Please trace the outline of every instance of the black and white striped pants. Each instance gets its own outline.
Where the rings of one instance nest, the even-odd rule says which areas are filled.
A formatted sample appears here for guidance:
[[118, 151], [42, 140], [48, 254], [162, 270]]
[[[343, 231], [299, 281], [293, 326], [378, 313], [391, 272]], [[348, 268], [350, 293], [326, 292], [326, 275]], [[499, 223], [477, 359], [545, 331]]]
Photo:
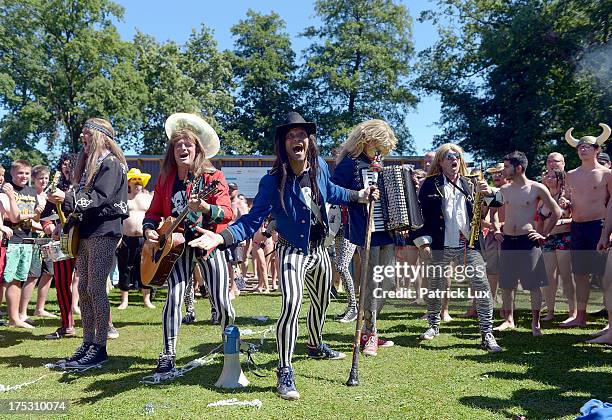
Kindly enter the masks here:
[[[168, 280], [168, 295], [163, 309], [162, 316], [164, 343], [164, 352], [168, 354], [176, 354], [176, 346], [178, 333], [182, 318], [181, 309], [185, 293], [186, 282], [192, 281], [193, 268], [196, 262], [196, 249], [187, 246], [183, 254], [176, 262]], [[228, 325], [234, 323], [235, 313], [229, 297], [229, 278], [227, 264], [223, 253], [216, 250], [211, 257], [201, 262], [202, 274], [215, 305], [218, 310], [221, 324], [221, 332]]]
[[[441, 300], [440, 295], [440, 291], [445, 291], [445, 277], [437, 274], [444, 273], [451, 262], [457, 266], [462, 265], [473, 267], [473, 275], [467, 276], [467, 269], [466, 275], [469, 279], [472, 292], [475, 295], [476, 309], [478, 316], [480, 329], [482, 334], [490, 333], [492, 330], [492, 323], [493, 307], [489, 283], [486, 275], [484, 259], [481, 254], [477, 249], [473, 249], [461, 247], [445, 247], [444, 250], [436, 250], [432, 251], [432, 260], [427, 264], [434, 267], [426, 268], [428, 274], [433, 273], [428, 278], [428, 292], [436, 291], [435, 296], [430, 292], [426, 297], [428, 322], [430, 326], [439, 326], [440, 322]], [[433, 268], [438, 266], [438, 270]]]
[[328, 252], [324, 246], [320, 246], [312, 250], [309, 255], [304, 255], [300, 249], [287, 245], [278, 243], [277, 248], [277, 257], [280, 264], [280, 288], [282, 300], [280, 316], [277, 323], [277, 348], [279, 356], [279, 367], [290, 367], [298, 332], [298, 320], [305, 284], [311, 299], [311, 303], [307, 317], [309, 344], [315, 346], [322, 344], [322, 332], [325, 321], [325, 316], [329, 303], [331, 284], [331, 263]]
[[[186, 284], [184, 300], [186, 313], [189, 313], [195, 316], [195, 278], [192, 278], [191, 281], [187, 281]], [[211, 306], [211, 317], [215, 320], [217, 317], [217, 310], [214, 305], [216, 304], [209, 294], [208, 299]], [[204, 270], [201, 266], [202, 262], [201, 260], [197, 262], [200, 266], [200, 270], [203, 274]]]

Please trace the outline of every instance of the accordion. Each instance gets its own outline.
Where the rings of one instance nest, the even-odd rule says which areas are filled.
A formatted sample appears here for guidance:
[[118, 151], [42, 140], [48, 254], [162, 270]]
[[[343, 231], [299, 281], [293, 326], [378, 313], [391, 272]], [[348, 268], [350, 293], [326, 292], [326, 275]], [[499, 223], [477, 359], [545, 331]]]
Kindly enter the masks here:
[[373, 172], [366, 168], [361, 168], [359, 172], [364, 186], [377, 185], [382, 196], [379, 201], [374, 202], [374, 215], [373, 232], [389, 231], [390, 232], [397, 231], [416, 230], [423, 226], [423, 218], [415, 186], [412, 180], [412, 169], [397, 165], [383, 167], [382, 171], [378, 173]]

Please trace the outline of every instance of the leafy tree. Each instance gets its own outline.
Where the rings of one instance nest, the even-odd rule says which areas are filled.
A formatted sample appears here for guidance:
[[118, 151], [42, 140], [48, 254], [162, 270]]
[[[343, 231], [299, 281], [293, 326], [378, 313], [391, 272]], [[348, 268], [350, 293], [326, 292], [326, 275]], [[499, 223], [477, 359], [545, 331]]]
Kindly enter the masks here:
[[274, 149], [273, 139], [275, 127], [293, 107], [292, 86], [295, 67], [295, 55], [292, 49], [289, 36], [285, 31], [285, 23], [277, 13], [261, 14], [249, 9], [247, 18], [230, 28], [235, 40], [232, 58], [234, 76], [238, 87], [235, 92], [236, 108], [231, 126], [242, 136], [243, 142], [231, 145], [234, 151], [241, 154], [251, 153], [272, 154]]
[[0, 6], [0, 104], [6, 112], [0, 120], [0, 145], [6, 152], [15, 149], [27, 150], [33, 148], [40, 139], [45, 139], [49, 148], [56, 146], [60, 149], [77, 151], [82, 123], [89, 117], [97, 116], [110, 119], [119, 134], [120, 142], [123, 134], [140, 115], [140, 108], [145, 90], [142, 79], [129, 63], [133, 54], [132, 44], [121, 41], [111, 21], [112, 17], [121, 18], [124, 9], [109, 0], [3, 0]]
[[446, 130], [437, 139], [437, 143], [451, 141], [459, 144], [478, 158], [493, 161], [514, 150], [524, 150], [531, 162], [529, 174], [538, 173], [547, 153], [553, 150], [562, 151], [570, 161], [568, 167], [577, 165], [576, 152], [565, 144], [563, 133], [571, 126], [576, 127], [576, 135], [597, 132], [597, 122], [611, 120], [610, 95], [598, 87], [590, 69], [581, 69], [581, 61], [589, 50], [610, 42], [609, 22], [612, 11], [611, 2], [592, 2], [580, 0], [515, 0], [502, 2], [494, 0], [440, 0], [436, 12], [426, 12], [420, 18], [437, 23], [441, 39], [436, 45], [422, 53], [420, 57], [418, 85], [429, 93], [440, 94], [442, 101], [442, 124]]
[[164, 123], [168, 116], [176, 112], [188, 112], [202, 115], [215, 129], [222, 138], [225, 134], [218, 121], [233, 112], [233, 101], [231, 97], [231, 65], [225, 55], [220, 53], [209, 29], [202, 25], [199, 32], [194, 30], [184, 47], [173, 42], [159, 43], [152, 37], [138, 32], [133, 40], [137, 51], [134, 66], [144, 79], [147, 87], [147, 99], [142, 106], [142, 118], [139, 122], [135, 135], [132, 139], [132, 146], [143, 153], [158, 154], [165, 150], [167, 140], [164, 129]]
[[325, 150], [334, 147], [353, 126], [367, 119], [376, 118], [385, 119], [395, 130], [399, 141], [397, 153], [405, 153], [413, 150], [412, 142], [404, 118], [407, 111], [416, 104], [417, 100], [409, 87], [410, 68], [409, 63], [413, 53], [411, 26], [412, 22], [406, 7], [391, 0], [316, 0], [315, 12], [322, 22], [320, 27], [308, 27], [303, 34], [314, 41], [306, 51], [306, 63], [300, 79], [304, 113], [313, 117], [320, 127], [319, 136]]

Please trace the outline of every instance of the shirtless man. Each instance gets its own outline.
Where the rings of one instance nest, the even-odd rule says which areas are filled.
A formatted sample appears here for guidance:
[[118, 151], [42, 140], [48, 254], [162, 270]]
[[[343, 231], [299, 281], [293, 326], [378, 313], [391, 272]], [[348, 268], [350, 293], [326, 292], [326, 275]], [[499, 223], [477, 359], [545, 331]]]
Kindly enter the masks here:
[[[514, 301], [513, 293], [517, 288], [519, 278], [524, 289], [530, 291], [532, 316], [532, 335], [541, 337], [540, 322], [540, 312], [542, 301], [542, 293], [539, 287], [546, 286], [547, 279], [543, 257], [538, 241], [545, 239], [554, 227], [562, 212], [544, 185], [530, 180], [525, 175], [528, 161], [524, 153], [516, 151], [504, 156], [504, 176], [512, 183], [502, 186], [500, 190], [505, 208], [505, 219], [503, 236], [498, 230], [494, 233], [501, 242], [501, 248], [499, 285], [502, 290], [503, 307], [505, 321], [494, 330], [501, 331], [515, 328], [513, 316]], [[534, 217], [540, 200], [553, 212], [544, 225], [541, 234], [536, 231]]]
[[577, 148], [578, 155], [581, 161], [581, 166], [567, 173], [567, 184], [573, 220], [571, 226], [571, 240], [570, 245], [572, 261], [572, 268], [576, 285], [577, 310], [577, 316], [573, 321], [562, 325], [562, 327], [585, 327], [587, 318], [586, 312], [590, 289], [589, 278], [591, 274], [601, 277], [604, 273], [607, 255], [596, 251], [598, 242], [602, 236], [606, 211], [606, 206], [612, 193], [612, 176], [611, 171], [597, 162], [597, 157], [601, 146], [610, 136], [610, 127], [604, 124], [600, 124], [604, 131], [599, 137], [585, 136], [577, 140], [571, 134], [573, 127], [567, 131], [565, 137], [567, 142], [572, 146]]
[[121, 302], [117, 309], [126, 309], [128, 305], [128, 290], [133, 289], [142, 289], [144, 306], [150, 309], [156, 308], [151, 302], [151, 288], [144, 286], [140, 283], [140, 258], [144, 241], [142, 227], [143, 220], [152, 200], [152, 195], [147, 193], [144, 189], [150, 178], [150, 174], [142, 173], [138, 168], [132, 168], [128, 173], [128, 201], [129, 217], [123, 221], [122, 232], [123, 236], [117, 251], [117, 260], [119, 272], [119, 287], [121, 291]]

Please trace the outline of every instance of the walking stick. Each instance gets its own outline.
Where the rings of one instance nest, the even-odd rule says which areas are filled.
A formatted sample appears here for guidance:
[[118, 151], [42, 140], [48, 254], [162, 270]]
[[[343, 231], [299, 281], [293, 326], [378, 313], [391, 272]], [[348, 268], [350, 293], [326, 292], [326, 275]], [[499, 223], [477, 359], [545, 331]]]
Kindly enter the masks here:
[[[364, 248], [364, 253], [361, 270], [358, 314], [356, 322], [356, 327], [353, 345], [352, 364], [350, 373], [346, 385], [349, 386], [359, 386], [358, 370], [360, 347], [360, 340], [364, 314], [364, 302], [366, 294], [367, 284], [366, 279], [368, 275], [372, 228], [374, 212], [374, 201], [371, 193], [369, 197], [367, 216], [366, 232]], [[376, 176], [374, 182], [376, 184], [377, 173], [382, 169], [379, 156], [376, 157], [370, 166], [370, 170], [375, 172]]]

